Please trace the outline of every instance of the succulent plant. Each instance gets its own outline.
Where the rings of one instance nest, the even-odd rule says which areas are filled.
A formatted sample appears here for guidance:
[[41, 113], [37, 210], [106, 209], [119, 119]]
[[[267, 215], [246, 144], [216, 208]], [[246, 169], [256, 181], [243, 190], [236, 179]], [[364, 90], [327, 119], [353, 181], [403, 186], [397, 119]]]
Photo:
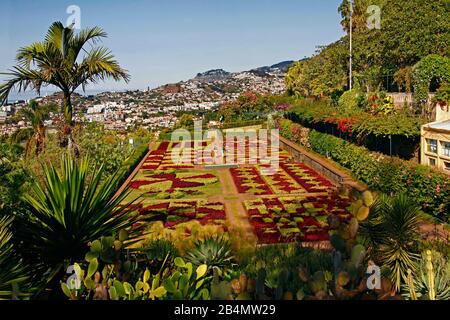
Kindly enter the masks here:
[[362, 195], [362, 199], [364, 206], [369, 207], [374, 203], [374, 199], [372, 194], [369, 190], [365, 190]]
[[356, 217], [358, 221], [363, 221], [367, 219], [369, 215], [370, 211], [369, 207], [365, 206], [361, 206], [358, 210], [356, 216]]
[[194, 243], [194, 247], [186, 252], [186, 259], [195, 265], [207, 264], [210, 267], [217, 267], [222, 269], [231, 267], [233, 258], [231, 247], [229, 241], [222, 237], [212, 236]]
[[144, 248], [142, 249], [145, 253], [147, 257], [150, 261], [157, 261], [161, 263], [164, 261], [168, 262], [173, 260], [175, 257], [179, 256], [179, 252], [172, 242], [164, 239], [158, 239], [150, 242], [146, 244]]
[[414, 300], [450, 300], [450, 264], [444, 256], [440, 252], [428, 250], [422, 254], [422, 258], [418, 267], [418, 270], [414, 273], [410, 270], [408, 270], [408, 278], [406, 284], [402, 287], [403, 291], [402, 295], [407, 299]]

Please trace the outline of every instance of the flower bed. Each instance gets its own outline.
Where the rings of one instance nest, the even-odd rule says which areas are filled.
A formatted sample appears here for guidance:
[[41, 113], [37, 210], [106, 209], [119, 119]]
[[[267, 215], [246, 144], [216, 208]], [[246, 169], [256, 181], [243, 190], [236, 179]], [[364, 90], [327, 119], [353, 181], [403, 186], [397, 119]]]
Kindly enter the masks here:
[[280, 243], [298, 241], [310, 242], [313, 241], [323, 241], [329, 239], [327, 217], [331, 214], [335, 214], [343, 221], [350, 219], [351, 215], [346, 209], [350, 204], [350, 199], [334, 195], [323, 196], [299, 198], [288, 197], [278, 198], [263, 198], [256, 200], [244, 202], [251, 223], [258, 238], [258, 242], [261, 244]]
[[299, 184], [305, 189], [309, 192], [325, 192], [330, 189], [334, 185], [328, 180], [320, 175], [314, 170], [302, 163], [281, 163], [280, 166], [282, 168]]
[[232, 176], [239, 193], [249, 193], [257, 195], [271, 194], [272, 193], [269, 186], [265, 183], [264, 179], [260, 175], [256, 167], [247, 167], [243, 168], [233, 168], [229, 170]]
[[[262, 176], [267, 183], [275, 194], [284, 194], [299, 193], [303, 193], [307, 191], [303, 188], [292, 178], [283, 170], [280, 168], [275, 174], [271, 175], [264, 175]], [[271, 167], [268, 165], [260, 165], [262, 169]]]
[[173, 229], [177, 225], [194, 220], [198, 221], [202, 225], [221, 225], [225, 231], [227, 230], [225, 223], [226, 217], [224, 204], [220, 202], [209, 202], [206, 200], [196, 200], [194, 201], [173, 201], [155, 202], [145, 206], [141, 205], [138, 210], [145, 220], [149, 222], [162, 221], [164, 225], [164, 227]]
[[188, 172], [165, 173], [151, 174], [147, 174], [140, 172], [133, 181], [129, 183], [130, 188], [151, 197], [157, 197], [162, 196], [165, 194], [172, 195], [170, 194], [192, 195], [194, 194], [201, 195], [204, 188], [208, 188], [218, 183], [218, 179], [214, 174], [188, 171]]

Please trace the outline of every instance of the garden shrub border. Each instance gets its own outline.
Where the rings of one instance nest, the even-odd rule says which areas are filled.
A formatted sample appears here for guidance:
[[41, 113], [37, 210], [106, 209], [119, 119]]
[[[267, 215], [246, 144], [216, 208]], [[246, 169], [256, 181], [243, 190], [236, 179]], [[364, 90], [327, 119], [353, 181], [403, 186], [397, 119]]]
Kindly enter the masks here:
[[370, 114], [361, 110], [341, 110], [325, 102], [303, 100], [295, 103], [285, 113], [284, 117], [305, 127], [343, 138], [356, 144], [366, 146], [369, 150], [390, 154], [391, 140], [393, 148], [392, 150], [393, 154], [401, 156], [402, 158], [409, 159], [414, 156], [420, 142], [420, 127], [427, 122], [419, 117], [415, 117], [400, 113], [380, 116]]
[[349, 169], [356, 179], [367, 184], [371, 189], [388, 194], [405, 193], [420, 203], [424, 211], [446, 221], [450, 219], [450, 178], [443, 173], [438, 172], [429, 167], [412, 162], [370, 151], [366, 147], [357, 146], [337, 137], [311, 129], [307, 129], [307, 139], [305, 139], [305, 130], [302, 126], [287, 119], [278, 119], [277, 126], [280, 131], [280, 135], [334, 161], [343, 167]]

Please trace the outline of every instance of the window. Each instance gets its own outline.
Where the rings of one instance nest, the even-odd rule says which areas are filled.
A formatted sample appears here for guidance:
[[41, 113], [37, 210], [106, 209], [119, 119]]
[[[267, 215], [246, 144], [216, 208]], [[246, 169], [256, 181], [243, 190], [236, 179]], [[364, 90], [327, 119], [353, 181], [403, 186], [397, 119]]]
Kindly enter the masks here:
[[429, 165], [432, 166], [436, 166], [436, 159], [434, 158], [429, 158]]
[[427, 139], [427, 151], [431, 153], [437, 153], [437, 140], [431, 139]]
[[444, 169], [448, 171], [450, 171], [450, 162], [444, 162]]
[[442, 154], [445, 156], [450, 157], [450, 142], [443, 142], [442, 145]]

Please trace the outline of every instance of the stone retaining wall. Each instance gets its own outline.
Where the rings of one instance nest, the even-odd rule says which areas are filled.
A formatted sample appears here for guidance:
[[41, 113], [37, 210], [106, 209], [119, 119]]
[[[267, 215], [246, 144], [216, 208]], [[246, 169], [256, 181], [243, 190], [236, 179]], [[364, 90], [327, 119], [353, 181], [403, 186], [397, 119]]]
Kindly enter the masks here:
[[320, 156], [314, 154], [285, 138], [280, 136], [279, 139], [281, 148], [286, 151], [289, 152], [295, 161], [302, 162], [312, 168], [335, 184], [339, 188], [347, 188], [351, 194], [360, 194], [366, 190], [368, 190], [367, 186], [354, 180], [350, 175]]

